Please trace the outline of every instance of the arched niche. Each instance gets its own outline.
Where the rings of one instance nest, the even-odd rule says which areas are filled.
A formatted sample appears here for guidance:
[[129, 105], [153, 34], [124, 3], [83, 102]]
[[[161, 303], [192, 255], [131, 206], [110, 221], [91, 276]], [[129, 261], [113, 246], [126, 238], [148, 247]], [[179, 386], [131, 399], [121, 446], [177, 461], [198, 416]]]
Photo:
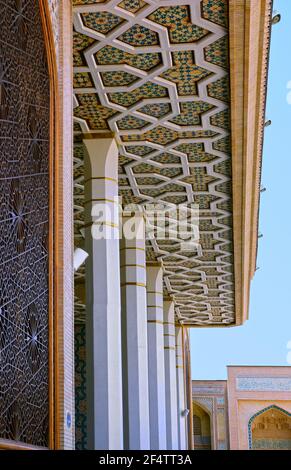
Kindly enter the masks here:
[[275, 405], [271, 405], [255, 414], [249, 421], [248, 427], [249, 439], [249, 448], [256, 450], [291, 450], [291, 413]]
[[193, 430], [194, 450], [211, 450], [211, 440], [212, 442], [211, 433], [211, 419], [209, 414], [206, 409], [196, 402], [193, 401], [192, 410], [193, 408]]

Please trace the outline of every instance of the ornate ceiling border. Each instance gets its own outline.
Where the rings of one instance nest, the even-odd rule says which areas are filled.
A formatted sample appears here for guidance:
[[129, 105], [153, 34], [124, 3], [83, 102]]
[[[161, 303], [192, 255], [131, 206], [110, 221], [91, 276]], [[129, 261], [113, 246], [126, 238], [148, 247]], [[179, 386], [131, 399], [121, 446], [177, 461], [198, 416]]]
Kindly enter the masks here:
[[234, 254], [236, 319], [236, 325], [243, 324], [248, 318], [250, 283], [256, 269], [261, 171], [265, 117], [265, 107], [267, 90], [268, 68], [273, 0], [229, 0], [230, 70], [231, 92], [232, 163]]

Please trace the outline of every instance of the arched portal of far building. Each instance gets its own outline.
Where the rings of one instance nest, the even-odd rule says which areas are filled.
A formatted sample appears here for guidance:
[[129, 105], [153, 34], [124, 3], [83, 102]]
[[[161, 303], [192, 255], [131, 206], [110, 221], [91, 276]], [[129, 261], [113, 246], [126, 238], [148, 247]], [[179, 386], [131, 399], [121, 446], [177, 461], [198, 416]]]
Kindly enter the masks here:
[[194, 446], [194, 450], [211, 450], [211, 421], [210, 416], [201, 406], [194, 402], [193, 403], [193, 424]]
[[257, 412], [249, 421], [249, 445], [250, 449], [259, 450], [291, 450], [291, 414], [284, 410], [274, 405]]

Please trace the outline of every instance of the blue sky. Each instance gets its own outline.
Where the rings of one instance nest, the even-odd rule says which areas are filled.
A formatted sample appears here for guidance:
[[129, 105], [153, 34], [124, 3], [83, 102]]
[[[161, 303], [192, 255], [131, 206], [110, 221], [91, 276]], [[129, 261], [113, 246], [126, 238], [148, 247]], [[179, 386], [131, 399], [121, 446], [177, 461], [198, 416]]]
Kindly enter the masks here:
[[[291, 252], [290, 245], [291, 239], [290, 202], [291, 178], [291, 61], [290, 56], [291, 34], [291, 0], [275, 0], [273, 8], [282, 14], [281, 22], [272, 28], [272, 36], [266, 117], [272, 120], [272, 125], [265, 130], [262, 183], [268, 190], [261, 196], [260, 217], [260, 231], [264, 236], [259, 241], [259, 249], [257, 265], [261, 268], [257, 272], [252, 283], [249, 319], [242, 327], [221, 329], [190, 329], [191, 341], [192, 379], [226, 379], [226, 365], [287, 365], [287, 344], [291, 339]], [[289, 81], [290, 104], [287, 103], [288, 83]]]

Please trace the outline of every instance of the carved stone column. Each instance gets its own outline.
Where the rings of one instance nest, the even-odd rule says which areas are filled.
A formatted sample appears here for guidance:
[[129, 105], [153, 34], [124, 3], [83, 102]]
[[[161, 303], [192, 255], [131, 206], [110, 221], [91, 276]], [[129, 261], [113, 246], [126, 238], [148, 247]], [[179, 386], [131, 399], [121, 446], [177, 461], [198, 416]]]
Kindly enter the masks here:
[[149, 387], [150, 409], [150, 437], [151, 449], [166, 449], [166, 423], [165, 400], [165, 373], [164, 350], [163, 312], [163, 274], [161, 264], [147, 266], [147, 303], [148, 325], [148, 347], [149, 369]]
[[167, 450], [178, 450], [178, 428], [177, 391], [176, 368], [176, 356], [175, 333], [175, 317], [174, 302], [170, 299], [164, 301], [164, 343], [165, 365], [165, 383], [166, 405], [166, 415], [167, 437]]
[[85, 200], [86, 234], [85, 238], [86, 250], [89, 254], [86, 266], [86, 334], [87, 356], [88, 431], [88, 448], [93, 449], [123, 449], [122, 379], [121, 354], [121, 322], [119, 237], [118, 214], [118, 151], [116, 143], [112, 138], [84, 139], [88, 155], [87, 161], [85, 165]]
[[[132, 450], [145, 450], [150, 448], [149, 423], [149, 404], [148, 371], [147, 324], [146, 270], [145, 243], [145, 222], [142, 214], [136, 214], [134, 218], [130, 215], [123, 217], [123, 235], [121, 247], [121, 277], [122, 311], [122, 334], [123, 368], [124, 414], [124, 434], [125, 448]], [[134, 225], [135, 232], [132, 237], [131, 226]]]
[[186, 422], [186, 418], [184, 414], [186, 405], [185, 388], [184, 363], [183, 365], [183, 326], [176, 326], [176, 359], [177, 381], [177, 392], [178, 414], [178, 426], [179, 448], [181, 450], [187, 450], [187, 439]]

